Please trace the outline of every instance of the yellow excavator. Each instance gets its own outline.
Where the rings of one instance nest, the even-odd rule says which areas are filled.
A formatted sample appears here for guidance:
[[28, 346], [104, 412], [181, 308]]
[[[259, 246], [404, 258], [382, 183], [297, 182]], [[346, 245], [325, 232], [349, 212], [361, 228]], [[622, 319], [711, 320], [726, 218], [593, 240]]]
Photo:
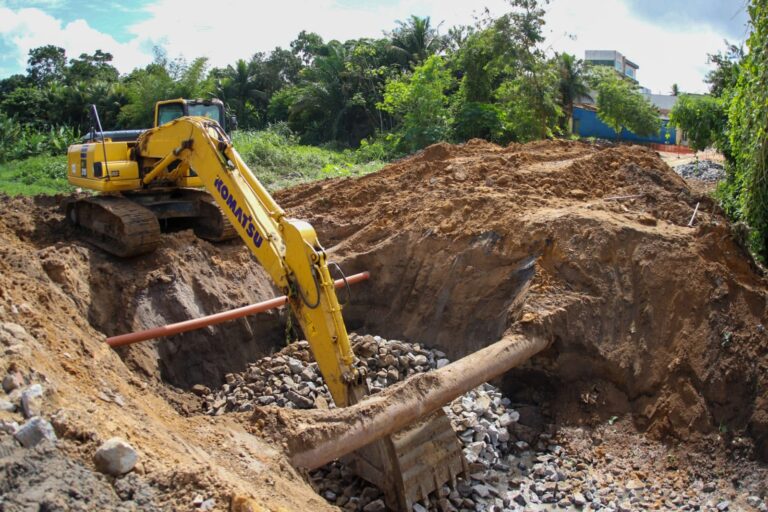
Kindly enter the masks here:
[[[201, 238], [214, 242], [235, 238], [238, 234], [209, 193], [202, 190], [203, 184], [200, 178], [183, 160], [172, 158], [159, 165], [166, 156], [167, 145], [174, 145], [172, 140], [163, 145], [154, 140], [151, 147], [147, 146], [150, 130], [103, 131], [96, 109], [91, 107], [92, 128], [82, 144], [71, 146], [68, 152], [68, 182], [74, 186], [105, 193], [69, 202], [66, 207], [67, 218], [94, 244], [111, 253], [121, 257], [129, 257], [153, 251], [159, 245], [161, 231], [166, 231], [191, 228]], [[235, 119], [226, 117], [223, 103], [219, 99], [201, 100], [179, 99], [156, 102], [154, 113], [154, 128], [184, 116], [196, 116], [214, 120], [222, 127], [234, 127]], [[153, 135], [155, 139], [166, 137], [161, 133]]]
[[[134, 139], [102, 130], [95, 107], [91, 108], [94, 127], [87, 141], [68, 148], [68, 175], [71, 184], [103, 193], [68, 203], [66, 217], [102, 248], [120, 256], [130, 256], [153, 250], [160, 240], [159, 222], [182, 218], [190, 221], [196, 232], [221, 238], [230, 230], [240, 237], [288, 299], [336, 405], [342, 408], [358, 402], [369, 394], [364, 372], [357, 367], [324, 251], [311, 224], [288, 217], [241, 158], [221, 124], [223, 113], [220, 103], [210, 102], [209, 109], [199, 116], [191, 107], [185, 112], [182, 100], [159, 103], [156, 107], [156, 127], [138, 133]], [[359, 475], [381, 488], [391, 509], [410, 511], [413, 503], [442, 488], [447, 481], [455, 485], [457, 476], [468, 471], [460, 444], [442, 409], [419, 423], [358, 450], [347, 462]], [[178, 115], [163, 114], [170, 104]]]

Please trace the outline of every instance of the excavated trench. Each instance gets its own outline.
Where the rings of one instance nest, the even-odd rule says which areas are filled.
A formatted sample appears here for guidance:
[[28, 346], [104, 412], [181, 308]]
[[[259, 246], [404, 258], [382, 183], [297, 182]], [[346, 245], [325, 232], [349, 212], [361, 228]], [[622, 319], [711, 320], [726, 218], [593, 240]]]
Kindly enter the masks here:
[[[595, 148], [578, 144], [555, 143], [503, 148], [473, 142], [463, 147], [439, 146], [360, 180], [334, 180], [282, 192], [277, 199], [295, 215], [313, 222], [330, 255], [348, 274], [368, 270], [372, 280], [355, 286], [344, 316], [350, 331], [419, 343], [443, 351], [452, 361], [498, 340], [507, 329], [538, 333], [553, 342], [549, 349], [499, 381], [504, 391], [516, 402], [541, 405], [553, 421], [565, 424], [597, 423], [629, 413], [638, 429], [688, 439], [720, 430], [753, 439], [758, 456], [768, 457], [768, 396], [765, 383], [767, 297], [765, 280], [708, 199], [696, 197], [658, 157], [641, 148]], [[94, 327], [108, 336], [193, 318], [268, 299], [278, 294], [251, 255], [238, 242], [212, 245], [184, 232], [168, 235], [157, 254], [122, 262], [77, 246], [49, 248], [51, 255], [42, 254], [43, 264], [53, 279], [72, 262], [56, 264], [59, 251], [83, 252], [77, 279], [84, 310]], [[280, 349], [296, 333], [285, 333], [285, 312], [272, 312], [120, 350], [123, 359], [139, 371], [185, 390], [198, 383], [216, 389], [227, 373], [242, 372], [247, 364]], [[686, 226], [695, 203], [700, 203], [696, 229]], [[532, 423], [543, 424], [539, 412]]]
[[[768, 345], [768, 282], [712, 201], [697, 195], [650, 151], [634, 147], [606, 148], [574, 143], [546, 142], [503, 148], [476, 141], [462, 146], [437, 145], [370, 176], [353, 180], [331, 180], [281, 192], [276, 198], [291, 214], [314, 224], [331, 257], [349, 274], [369, 270], [372, 280], [352, 287], [352, 300], [343, 313], [350, 331], [421, 344], [456, 360], [492, 343], [509, 331], [537, 334], [552, 342], [548, 349], [495, 382], [519, 413], [518, 439], [528, 429], [532, 439], [548, 425], [602, 425], [624, 416], [638, 431], [689, 442], [718, 433], [725, 443], [747, 440], [750, 455], [768, 461]], [[123, 261], [81, 242], [66, 224], [57, 205], [61, 198], [9, 201], [2, 232], [25, 249], [7, 248], [4, 263], [65, 295], [75, 306], [52, 321], [64, 324], [85, 318], [94, 330], [109, 336], [195, 318], [272, 298], [278, 293], [247, 249], [237, 241], [213, 245], [186, 231], [166, 234], [156, 253]], [[138, 375], [181, 397], [196, 384], [219, 390], [229, 374], [243, 372], [248, 364], [281, 350], [297, 333], [286, 331], [286, 311], [275, 310], [215, 326], [119, 349], [120, 358]], [[694, 228], [686, 226], [698, 202], [698, 215]], [[13, 286], [26, 287], [24, 279], [14, 277]], [[184, 413], [201, 414], [191, 405]]]
[[[553, 346], [526, 365], [507, 374], [496, 384], [521, 407], [522, 423], [539, 430], [548, 422], [571, 424], [604, 422], [610, 417], [630, 413], [638, 427], [664, 434], [705, 433], [724, 422], [747, 430], [756, 411], [751, 401], [756, 391], [758, 365], [714, 378], [701, 374], [696, 354], [679, 351], [680, 336], [696, 337], [706, 330], [710, 339], [702, 340], [723, 352], [718, 358], [737, 358], [717, 334], [727, 327], [728, 317], [715, 313], [702, 320], [703, 305], [691, 299], [687, 275], [676, 276], [658, 272], [651, 235], [641, 230], [608, 230], [588, 220], [575, 234], [571, 221], [537, 225], [534, 221], [524, 243], [489, 232], [459, 240], [445, 240], [430, 233], [401, 233], [380, 241], [371, 251], [355, 252], [340, 245], [329, 250], [347, 274], [370, 270], [371, 281], [354, 286], [344, 316], [350, 331], [419, 343], [444, 352], [453, 361], [498, 340], [511, 327], [546, 335]], [[157, 255], [128, 262], [92, 263], [89, 318], [94, 327], [110, 335], [192, 318], [271, 298], [278, 294], [253, 258], [237, 243], [214, 246], [179, 233]], [[227, 374], [245, 371], [246, 365], [278, 350], [298, 333], [286, 333], [286, 311], [278, 310], [120, 350], [123, 357], [134, 368], [178, 388], [189, 389], [196, 384], [218, 389]], [[580, 240], [586, 230], [588, 239], [598, 238], [618, 249], [611, 253], [575, 257], [562, 241]], [[743, 301], [759, 315], [765, 299], [756, 292], [715, 281], [712, 293], [727, 293]], [[562, 289], [546, 290], [554, 276], [566, 276], [569, 284]], [[183, 246], [184, 263], [171, 263], [165, 252], [174, 252]]]

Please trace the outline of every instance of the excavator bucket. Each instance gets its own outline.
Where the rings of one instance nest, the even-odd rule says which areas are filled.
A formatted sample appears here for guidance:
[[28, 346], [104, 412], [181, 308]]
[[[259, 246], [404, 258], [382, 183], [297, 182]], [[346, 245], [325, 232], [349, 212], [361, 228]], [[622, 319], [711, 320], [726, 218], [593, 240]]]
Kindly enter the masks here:
[[468, 466], [456, 433], [444, 411], [440, 409], [418, 423], [364, 447], [350, 455], [346, 461], [359, 476], [378, 487], [384, 492], [386, 505], [392, 510], [403, 511], [411, 511], [414, 503], [422, 501], [426, 507], [429, 494], [435, 492], [438, 499], [447, 498], [441, 494], [445, 484], [449, 484], [452, 488], [456, 488], [456, 479], [461, 474], [468, 474]]

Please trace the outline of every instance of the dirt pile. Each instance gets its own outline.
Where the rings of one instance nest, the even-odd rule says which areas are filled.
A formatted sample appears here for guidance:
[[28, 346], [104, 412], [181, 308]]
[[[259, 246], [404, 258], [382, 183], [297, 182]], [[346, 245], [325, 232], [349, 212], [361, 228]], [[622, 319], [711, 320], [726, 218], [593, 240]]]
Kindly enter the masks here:
[[[243, 512], [250, 497], [272, 509], [330, 509], [289, 465], [279, 451], [250, 434], [233, 418], [184, 417], [194, 396], [173, 386], [183, 384], [185, 378], [193, 382], [217, 381], [223, 370], [245, 365], [245, 359], [270, 353], [276, 333], [259, 337], [253, 336], [271, 322], [278, 324], [275, 315], [266, 315], [182, 339], [190, 345], [175, 347], [179, 338], [130, 348], [120, 356], [104, 344], [105, 335], [230, 307], [235, 302], [259, 300], [274, 293], [242, 247], [201, 245], [187, 232], [164, 237], [162, 249], [150, 257], [124, 261], [114, 259], [78, 240], [68, 229], [59, 209], [59, 198], [4, 199], [0, 227], [0, 377], [10, 385], [1, 392], [0, 441], [14, 448], [0, 448], [0, 471], [13, 477], [0, 493], [10, 511], [33, 502], [57, 507], [113, 510], [230, 510], [230, 503], [239, 503]], [[125, 438], [138, 451], [138, 463], [131, 473], [118, 479], [97, 473], [93, 458], [98, 446], [113, 437]], [[22, 395], [36, 386], [43, 390], [33, 412], [52, 424], [56, 435], [53, 452], [49, 440], [30, 448], [21, 448], [12, 437], [17, 428], [33, 420], [24, 409]]]
[[[545, 421], [529, 411], [547, 403], [559, 425], [605, 423], [614, 416], [643, 430], [687, 440], [708, 434], [739, 456], [768, 456], [768, 397], [767, 284], [711, 201], [698, 195], [651, 151], [637, 147], [604, 147], [557, 141], [505, 147], [473, 141], [461, 146], [437, 145], [364, 178], [332, 180], [280, 192], [277, 199], [293, 216], [312, 221], [331, 256], [349, 273], [370, 269], [372, 281], [353, 287], [354, 302], [343, 311], [350, 330], [424, 344], [454, 360], [494, 341], [510, 330], [544, 336], [553, 341], [551, 348], [498, 383], [532, 429]], [[278, 350], [290, 336], [278, 311], [116, 351], [104, 346], [104, 336], [196, 317], [272, 297], [276, 292], [246, 249], [239, 242], [213, 246], [184, 231], [164, 236], [158, 252], [121, 262], [80, 241], [63, 220], [58, 198], [4, 199], [0, 223], [0, 308], [1, 376], [16, 371], [45, 389], [39, 412], [57, 429], [57, 450], [74, 463], [92, 471], [92, 454], [102, 441], [120, 435], [139, 451], [140, 486], [160, 509], [184, 509], [214, 498], [217, 509], [226, 509], [233, 495], [254, 496], [271, 507], [324, 510], [328, 506], [273, 447], [252, 435], [240, 421], [246, 414], [203, 415], [193, 385], [219, 389], [228, 373], [246, 371], [247, 364]], [[112, 480], [104, 504], [125, 502]], [[1, 410], [0, 421], [23, 423], [20, 411]], [[701, 203], [692, 229], [687, 226], [697, 202]]]
[[[695, 434], [721, 431], [753, 437], [763, 458], [768, 457], [768, 337], [765, 332], [768, 304], [765, 279], [736, 239], [710, 199], [695, 194], [654, 152], [638, 146], [598, 147], [576, 142], [541, 142], [504, 148], [473, 140], [463, 146], [437, 145], [372, 175], [356, 180], [335, 180], [292, 189], [279, 194], [279, 201], [299, 217], [309, 219], [349, 272], [370, 269], [374, 279], [358, 292], [344, 316], [354, 329], [436, 346], [454, 360], [499, 338], [509, 328], [542, 333], [554, 340], [553, 348], [524, 368], [508, 373], [503, 387], [516, 399], [539, 402], [549, 397], [564, 422], [600, 421], [630, 413], [641, 429], [686, 439]], [[687, 226], [697, 202], [701, 203], [692, 229]]]

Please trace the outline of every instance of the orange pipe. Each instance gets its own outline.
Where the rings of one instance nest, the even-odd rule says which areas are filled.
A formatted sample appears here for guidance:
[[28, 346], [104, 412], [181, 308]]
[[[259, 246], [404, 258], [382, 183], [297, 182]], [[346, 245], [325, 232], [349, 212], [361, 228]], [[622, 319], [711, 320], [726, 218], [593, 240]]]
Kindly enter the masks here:
[[[288, 301], [287, 296], [281, 296], [266, 301], [198, 318], [136, 332], [110, 337], [105, 340], [110, 347], [117, 347], [131, 344], [155, 338], [168, 336], [217, 324], [230, 320], [265, 311], [285, 305]], [[354, 284], [369, 279], [370, 275], [367, 271], [350, 276], [346, 279], [349, 284]], [[344, 287], [344, 279], [339, 279], [334, 282], [336, 288]]]

